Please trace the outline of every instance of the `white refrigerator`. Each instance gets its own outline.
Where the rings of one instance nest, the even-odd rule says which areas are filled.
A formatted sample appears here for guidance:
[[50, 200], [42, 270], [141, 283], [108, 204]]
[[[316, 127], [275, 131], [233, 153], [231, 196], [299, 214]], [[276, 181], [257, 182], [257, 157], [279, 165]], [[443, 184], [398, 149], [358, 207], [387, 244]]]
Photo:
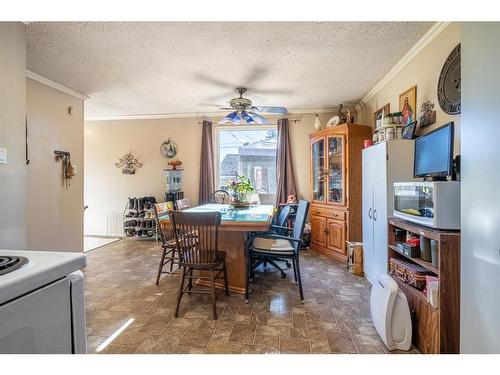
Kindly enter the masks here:
[[461, 353], [500, 353], [500, 243], [499, 239], [500, 227], [500, 152], [499, 147], [500, 131], [498, 111], [500, 107], [499, 89], [500, 85], [500, 22], [463, 22], [461, 26], [462, 47], [461, 68], [462, 80], [462, 99], [461, 133], [457, 140], [461, 145], [461, 293], [461, 332], [460, 339]]
[[388, 218], [393, 217], [393, 182], [399, 182], [414, 181], [413, 174], [414, 141], [410, 140], [389, 140], [362, 150], [362, 221], [363, 243], [363, 265], [365, 276], [372, 284], [376, 281], [379, 275], [387, 273], [388, 231]]

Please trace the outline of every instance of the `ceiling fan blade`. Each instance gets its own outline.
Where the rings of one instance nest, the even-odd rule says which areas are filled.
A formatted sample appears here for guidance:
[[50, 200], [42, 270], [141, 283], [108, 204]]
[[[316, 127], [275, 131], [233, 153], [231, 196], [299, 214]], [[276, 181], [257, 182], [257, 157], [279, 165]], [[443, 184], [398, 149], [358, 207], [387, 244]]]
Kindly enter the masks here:
[[294, 93], [293, 90], [287, 89], [268, 89], [270, 90], [256, 88], [250, 87], [249, 90], [253, 93], [259, 95], [259, 94], [264, 95], [268, 94], [283, 95], [290, 95]]
[[264, 125], [269, 123], [269, 121], [264, 117], [254, 112], [249, 112], [252, 118], [255, 122], [255, 123]]
[[245, 82], [250, 85], [257, 81], [261, 80], [263, 77], [269, 70], [269, 68], [262, 66], [255, 66], [251, 71], [246, 78]]
[[200, 81], [224, 88], [234, 90], [235, 85], [231, 83], [217, 79], [217, 78], [210, 77], [201, 72], [195, 74], [195, 76], [196, 80]]
[[257, 106], [251, 108], [254, 109], [259, 112], [265, 113], [276, 114], [287, 114], [287, 108], [283, 107], [273, 106]]
[[[198, 103], [197, 106], [204, 107], [220, 108], [220, 104], [210, 103], [204, 102], [200, 102], [202, 103]], [[231, 108], [228, 108], [228, 110], [231, 110]]]

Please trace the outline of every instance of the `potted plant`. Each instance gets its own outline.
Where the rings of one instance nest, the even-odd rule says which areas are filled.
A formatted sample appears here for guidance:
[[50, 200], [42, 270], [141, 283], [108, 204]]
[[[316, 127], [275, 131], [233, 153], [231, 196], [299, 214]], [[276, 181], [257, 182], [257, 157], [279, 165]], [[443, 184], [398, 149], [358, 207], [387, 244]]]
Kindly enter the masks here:
[[227, 183], [226, 186], [227, 189], [230, 194], [230, 204], [237, 206], [247, 206], [252, 204], [253, 193], [255, 192], [255, 188], [253, 187], [249, 178], [245, 176], [235, 173], [235, 178]]

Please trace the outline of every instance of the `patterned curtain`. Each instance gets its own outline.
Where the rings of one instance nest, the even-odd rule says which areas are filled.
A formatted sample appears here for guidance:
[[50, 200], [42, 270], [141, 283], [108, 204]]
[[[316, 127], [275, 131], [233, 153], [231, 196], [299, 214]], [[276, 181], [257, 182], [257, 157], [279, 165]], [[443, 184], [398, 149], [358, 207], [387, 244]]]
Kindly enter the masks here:
[[277, 165], [276, 169], [277, 177], [277, 187], [276, 208], [281, 203], [286, 203], [288, 195], [292, 194], [295, 195], [298, 200], [292, 162], [289, 135], [289, 122], [287, 118], [278, 120], [277, 126], [278, 132], [277, 155]]
[[212, 136], [212, 122], [208, 121], [203, 121], [202, 128], [202, 138], [201, 151], [200, 172], [199, 199], [199, 205], [203, 204], [210, 203], [212, 195], [214, 191], [215, 180], [214, 173], [214, 156]]

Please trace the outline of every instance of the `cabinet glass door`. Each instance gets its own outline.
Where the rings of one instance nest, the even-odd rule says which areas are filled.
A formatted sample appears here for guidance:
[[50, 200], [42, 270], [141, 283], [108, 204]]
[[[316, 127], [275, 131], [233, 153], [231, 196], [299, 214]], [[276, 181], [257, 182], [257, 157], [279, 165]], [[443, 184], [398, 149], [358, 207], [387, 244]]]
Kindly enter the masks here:
[[328, 203], [339, 204], [344, 204], [345, 196], [345, 176], [344, 148], [345, 144], [343, 135], [338, 135], [334, 136], [328, 137]]
[[324, 153], [325, 145], [325, 139], [320, 139], [312, 144], [312, 179], [313, 201], [325, 201], [325, 151]]

